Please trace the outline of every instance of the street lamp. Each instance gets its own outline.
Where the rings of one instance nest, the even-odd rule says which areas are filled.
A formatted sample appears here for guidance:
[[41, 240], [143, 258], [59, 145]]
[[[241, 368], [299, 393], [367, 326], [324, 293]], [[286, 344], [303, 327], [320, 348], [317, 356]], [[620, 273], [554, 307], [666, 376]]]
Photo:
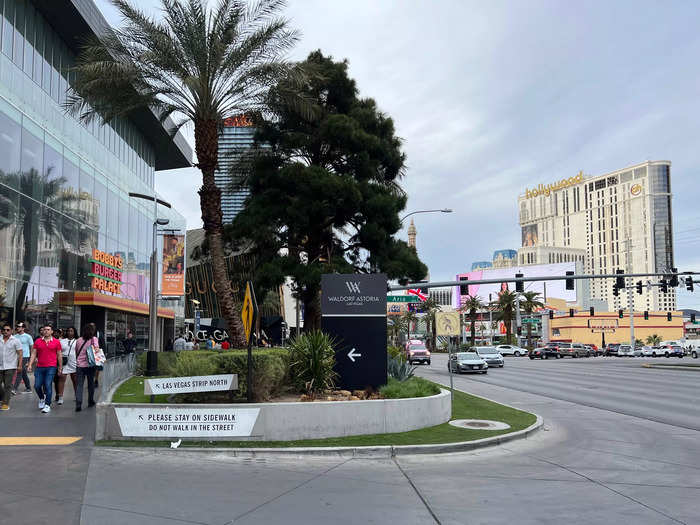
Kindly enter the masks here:
[[154, 196], [130, 192], [129, 197], [152, 201], [154, 205], [153, 240], [153, 248], [150, 261], [150, 285], [149, 308], [149, 349], [147, 355], [147, 365], [146, 376], [152, 376], [157, 375], [157, 364], [158, 360], [157, 351], [157, 290], [158, 286], [157, 279], [158, 275], [157, 264], [157, 227], [169, 224], [169, 219], [158, 218], [157, 207], [160, 204], [168, 208], [173, 207], [169, 203]]
[[401, 222], [402, 222], [408, 217], [415, 214], [424, 213], [452, 213], [453, 211], [452, 209], [446, 208], [444, 209], [420, 210], [415, 211], [408, 214], [401, 218]]

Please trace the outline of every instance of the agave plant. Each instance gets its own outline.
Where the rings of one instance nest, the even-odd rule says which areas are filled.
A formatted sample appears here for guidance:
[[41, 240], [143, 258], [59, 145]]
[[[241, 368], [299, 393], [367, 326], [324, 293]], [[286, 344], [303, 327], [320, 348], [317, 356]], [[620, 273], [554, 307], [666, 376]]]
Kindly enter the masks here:
[[387, 371], [389, 376], [401, 382], [408, 380], [414, 375], [416, 368], [400, 357], [392, 357], [391, 355], [387, 355]]
[[335, 353], [333, 347], [334, 341], [326, 334], [320, 331], [314, 331], [302, 335], [294, 339], [290, 344], [289, 368], [292, 381], [296, 387], [312, 395], [324, 390], [333, 388], [338, 374], [334, 371], [335, 361]]

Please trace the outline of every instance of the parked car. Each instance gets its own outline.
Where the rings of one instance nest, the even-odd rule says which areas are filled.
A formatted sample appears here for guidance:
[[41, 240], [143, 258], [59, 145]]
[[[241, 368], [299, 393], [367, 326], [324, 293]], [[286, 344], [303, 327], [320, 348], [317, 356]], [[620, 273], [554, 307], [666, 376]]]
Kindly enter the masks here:
[[617, 357], [632, 357], [641, 356], [642, 352], [641, 347], [636, 347], [634, 348], [630, 345], [621, 344], [618, 348], [617, 353]]
[[405, 351], [405, 357], [409, 364], [422, 363], [429, 365], [431, 364], [431, 354], [426, 347], [424, 343], [418, 340], [411, 340], [406, 344]]
[[573, 358], [584, 357], [588, 352], [588, 357], [591, 353], [587, 351], [582, 344], [578, 343], [569, 343], [563, 342], [557, 344], [558, 352], [560, 357], [569, 356]]
[[472, 347], [471, 351], [474, 351], [491, 366], [504, 367], [504, 359], [496, 347], [488, 346], [475, 346], [477, 347]]
[[481, 373], [486, 374], [489, 366], [476, 352], [460, 352], [450, 356], [450, 359], [448, 363], [448, 369], [455, 373]]
[[554, 342], [549, 342], [544, 346], [546, 358], [548, 357], [561, 358], [561, 354], [559, 352], [559, 345], [562, 343]]
[[603, 350], [598, 348], [595, 344], [585, 344], [584, 346], [590, 353], [593, 357], [596, 357], [604, 354]]
[[618, 349], [620, 345], [619, 343], [611, 343], [606, 346], [605, 354], [603, 355], [608, 356], [617, 356], [618, 352]]
[[529, 352], [529, 358], [532, 359], [538, 358], [543, 359], [547, 359], [549, 358], [548, 351], [549, 349], [545, 347], [538, 347]]
[[573, 357], [590, 357], [592, 353], [590, 349], [585, 345], [581, 343], [572, 343], [572, 348], [574, 353]]
[[684, 357], [685, 353], [683, 349], [680, 345], [661, 345], [660, 351], [666, 358], [673, 357], [678, 357], [680, 358]]
[[658, 347], [654, 346], [644, 345], [646, 346], [641, 347], [641, 353], [643, 357], [654, 357], [656, 356], [652, 353], [656, 350], [658, 350]]
[[508, 355], [512, 355], [516, 357], [529, 355], [527, 349], [518, 346], [512, 345], [498, 345], [494, 348], [496, 348], [500, 354], [504, 356]]

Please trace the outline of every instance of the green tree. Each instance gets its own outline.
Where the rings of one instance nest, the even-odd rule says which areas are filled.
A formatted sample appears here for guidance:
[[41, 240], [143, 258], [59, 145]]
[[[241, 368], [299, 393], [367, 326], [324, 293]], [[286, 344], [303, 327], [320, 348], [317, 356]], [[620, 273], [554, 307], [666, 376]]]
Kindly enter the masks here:
[[460, 311], [468, 314], [470, 318], [471, 324], [470, 332], [471, 344], [473, 346], [475, 345], [476, 329], [475, 325], [477, 318], [479, 312], [485, 308], [485, 305], [479, 296], [470, 296], [467, 296], [466, 302], [461, 306]]
[[411, 329], [411, 325], [418, 322], [418, 316], [414, 311], [410, 310], [406, 312], [401, 316], [401, 321], [406, 329], [407, 336], [407, 340], [410, 340]]
[[[532, 315], [536, 310], [544, 307], [544, 303], [537, 298], [541, 295], [537, 292], [529, 291], [521, 294], [520, 306], [528, 316]], [[527, 323], [527, 345], [529, 350], [532, 350], [531, 337], [532, 327], [532, 323]]]
[[[306, 115], [277, 95], [278, 90], [288, 90], [283, 81], [271, 94], [271, 106], [275, 112], [275, 118], [259, 122], [257, 140], [266, 146], [255, 154], [245, 182], [251, 191], [244, 210], [237, 216], [229, 231], [231, 241], [246, 239], [262, 263], [258, 270], [265, 287], [278, 286], [288, 275], [293, 279], [295, 293], [304, 303], [305, 329], [316, 329], [320, 324], [320, 280], [323, 273], [359, 273], [384, 272], [391, 279], [418, 281], [427, 274], [427, 267], [420, 262], [414, 249], [393, 237], [401, 228], [399, 214], [408, 199], [398, 183], [405, 171], [405, 157], [391, 119], [380, 112], [372, 99], [359, 98], [355, 81], [348, 77], [347, 62], [337, 62], [316, 50], [299, 67], [308, 74], [299, 96], [312, 105], [312, 110]], [[237, 168], [231, 179], [236, 183], [240, 174]]]
[[[278, 14], [285, 3], [280, 0], [260, 0], [250, 3], [240, 0], [219, 0], [215, 8], [208, 10], [206, 0], [161, 0], [162, 19], [158, 21], [138, 10], [127, 0], [110, 0], [124, 19], [121, 29], [107, 29], [99, 37], [86, 43], [72, 70], [75, 75], [74, 88], [66, 103], [68, 109], [87, 121], [99, 115], [106, 122], [144, 107], [154, 109], [164, 123], [172, 115], [177, 121], [170, 131], [174, 134], [185, 124], [193, 124], [197, 165], [202, 174], [202, 185], [199, 192], [203, 224], [210, 253], [218, 303], [227, 322], [231, 336], [238, 344], [242, 343], [242, 328], [226, 270], [222, 231], [221, 189], [215, 184], [214, 174], [218, 159], [218, 136], [224, 119], [236, 115], [266, 111], [267, 90], [290, 71], [280, 57], [296, 43], [298, 36]], [[278, 91], [278, 96], [289, 94]]]
[[405, 322], [402, 316], [387, 316], [387, 334], [390, 340], [390, 345], [396, 345], [399, 337], [401, 333], [405, 330]]
[[429, 297], [421, 306], [423, 311], [425, 312], [423, 318], [426, 327], [426, 331], [430, 334], [430, 350], [433, 351], [436, 349], [436, 341], [437, 337], [436, 332], [436, 313], [441, 311], [441, 307], [434, 298]]
[[646, 339], [646, 344], [650, 346], [658, 346], [661, 342], [662, 341], [661, 337], [656, 334], [655, 334], [648, 336]]
[[497, 320], [503, 321], [506, 331], [506, 343], [511, 345], [511, 326], [515, 313], [517, 292], [505, 290], [499, 293], [497, 300], [491, 303], [491, 307], [497, 314]]

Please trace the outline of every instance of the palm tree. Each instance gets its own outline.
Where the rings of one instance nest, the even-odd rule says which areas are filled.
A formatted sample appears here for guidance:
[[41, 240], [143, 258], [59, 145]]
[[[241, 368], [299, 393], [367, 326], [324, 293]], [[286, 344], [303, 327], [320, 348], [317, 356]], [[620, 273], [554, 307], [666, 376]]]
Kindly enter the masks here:
[[[526, 314], [531, 315], [536, 310], [544, 307], [544, 303], [538, 300], [539, 292], [528, 291], [521, 294], [520, 306]], [[528, 350], [532, 350], [531, 339], [532, 324], [527, 322], [527, 342]]]
[[662, 341], [661, 337], [656, 334], [655, 334], [648, 336], [646, 339], [646, 344], [650, 346], [658, 346], [661, 342]]
[[390, 339], [390, 345], [395, 346], [397, 342], [399, 336], [405, 328], [405, 324], [403, 316], [391, 316], [387, 318], [387, 332]]
[[506, 343], [510, 345], [511, 339], [511, 325], [515, 313], [517, 292], [505, 290], [498, 295], [498, 300], [491, 302], [491, 308], [498, 313], [497, 320], [503, 321], [506, 329]]
[[410, 340], [411, 324], [417, 322], [418, 318], [415, 312], [411, 310], [406, 311], [401, 317], [402, 322], [405, 323], [405, 327], [407, 332], [407, 340]]
[[430, 297], [421, 305], [425, 313], [423, 318], [426, 326], [426, 331], [430, 333], [430, 350], [434, 351], [436, 347], [436, 313], [440, 311], [441, 307], [434, 298]]
[[268, 90], [292, 69], [280, 57], [298, 41], [298, 35], [279, 14], [284, 5], [284, 0], [260, 0], [250, 4], [243, 0], [219, 0], [215, 8], [208, 9], [206, 0], [161, 0], [162, 20], [157, 21], [131, 5], [130, 0], [110, 0], [123, 17], [123, 28], [109, 30], [85, 44], [71, 71], [76, 77], [65, 107], [86, 122], [99, 116], [106, 122], [127, 115], [137, 108], [151, 107], [164, 123], [171, 115], [178, 120], [170, 131], [174, 134], [185, 124], [193, 124], [197, 165], [202, 173], [202, 185], [199, 192], [203, 224], [210, 253], [218, 303], [232, 336], [238, 344], [242, 343], [243, 333], [225, 265], [221, 201], [221, 190], [215, 184], [214, 172], [217, 166], [219, 132], [225, 118], [240, 115], [259, 115], [265, 112]]
[[468, 313], [471, 321], [471, 330], [470, 334], [471, 340], [471, 345], [475, 346], [476, 329], [475, 326], [478, 312], [484, 309], [485, 305], [479, 296], [472, 296], [470, 295], [460, 309], [461, 312]]

